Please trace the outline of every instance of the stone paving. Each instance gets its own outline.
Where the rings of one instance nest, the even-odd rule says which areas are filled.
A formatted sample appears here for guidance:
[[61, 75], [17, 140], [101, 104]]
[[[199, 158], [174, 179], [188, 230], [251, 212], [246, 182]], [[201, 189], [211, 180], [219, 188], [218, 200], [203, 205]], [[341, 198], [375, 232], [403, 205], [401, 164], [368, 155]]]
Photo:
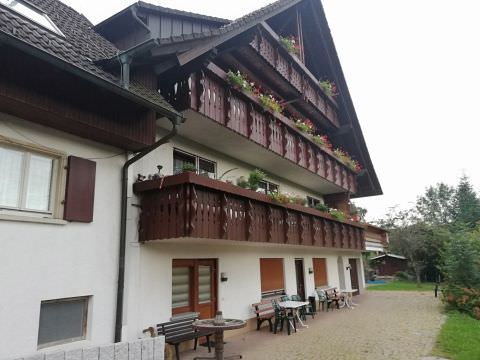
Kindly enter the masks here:
[[[246, 360], [291, 360], [295, 359], [336, 360], [418, 360], [429, 355], [434, 345], [437, 334], [444, 319], [439, 300], [434, 298], [432, 293], [406, 292], [370, 292], [353, 298], [358, 305], [355, 309], [343, 309], [321, 313], [312, 320], [310, 316], [307, 321], [308, 327], [288, 336], [286, 330], [275, 335], [264, 328], [260, 331], [253, 331], [226, 339], [225, 354], [241, 353]], [[209, 356], [205, 348], [199, 347], [196, 352], [190, 351], [182, 353], [181, 360], [190, 360], [197, 356]]]

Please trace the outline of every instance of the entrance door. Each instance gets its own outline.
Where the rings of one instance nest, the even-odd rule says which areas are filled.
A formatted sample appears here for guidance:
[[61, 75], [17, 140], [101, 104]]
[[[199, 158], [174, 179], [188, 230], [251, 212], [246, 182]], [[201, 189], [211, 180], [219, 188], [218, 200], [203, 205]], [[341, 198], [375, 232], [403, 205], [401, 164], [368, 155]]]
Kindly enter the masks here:
[[349, 259], [350, 271], [351, 283], [352, 289], [357, 289], [357, 291], [352, 295], [359, 295], [360, 293], [359, 289], [360, 289], [359, 285], [359, 281], [357, 263], [357, 259]]
[[172, 273], [172, 312], [174, 315], [188, 312], [196, 312], [200, 313], [200, 318], [213, 318], [217, 309], [217, 281], [216, 260], [208, 259], [174, 259]]
[[305, 296], [304, 267], [303, 259], [295, 259], [296, 283], [297, 281], [297, 293], [301, 298], [305, 300]]

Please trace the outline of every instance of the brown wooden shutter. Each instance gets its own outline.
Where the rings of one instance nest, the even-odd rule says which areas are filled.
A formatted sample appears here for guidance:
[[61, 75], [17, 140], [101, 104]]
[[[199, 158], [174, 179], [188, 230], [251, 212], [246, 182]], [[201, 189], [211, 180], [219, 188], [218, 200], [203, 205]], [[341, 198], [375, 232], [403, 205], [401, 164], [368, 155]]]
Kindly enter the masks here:
[[313, 258], [313, 262], [314, 276], [315, 287], [320, 287], [328, 284], [327, 276], [326, 263], [326, 259], [324, 258]]
[[284, 270], [283, 259], [279, 258], [261, 258], [260, 261], [261, 285], [261, 293], [266, 292], [284, 289]]
[[64, 219], [69, 221], [86, 222], [93, 222], [95, 183], [96, 163], [93, 161], [73, 156], [68, 156], [68, 169], [64, 213]]

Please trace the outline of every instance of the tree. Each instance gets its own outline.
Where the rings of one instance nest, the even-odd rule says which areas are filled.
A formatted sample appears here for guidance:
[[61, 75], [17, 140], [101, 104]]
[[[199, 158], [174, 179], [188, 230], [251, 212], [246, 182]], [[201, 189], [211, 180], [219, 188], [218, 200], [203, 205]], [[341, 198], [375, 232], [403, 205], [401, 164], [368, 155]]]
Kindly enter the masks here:
[[438, 183], [437, 185], [428, 187], [423, 195], [417, 198], [416, 207], [416, 211], [423, 222], [432, 225], [444, 225], [452, 223], [454, 213], [453, 208], [453, 201], [455, 193], [455, 189], [452, 187], [444, 183]]
[[470, 228], [474, 228], [480, 220], [480, 200], [477, 195], [470, 182], [468, 177], [465, 174], [460, 180], [455, 192], [453, 200], [453, 221], [457, 224], [464, 224]]
[[451, 235], [446, 244], [445, 250], [442, 255], [443, 261], [443, 265], [442, 269], [445, 275], [447, 282], [451, 285], [470, 288], [480, 288], [480, 232], [478, 229], [474, 231], [462, 230], [464, 231], [457, 231]]

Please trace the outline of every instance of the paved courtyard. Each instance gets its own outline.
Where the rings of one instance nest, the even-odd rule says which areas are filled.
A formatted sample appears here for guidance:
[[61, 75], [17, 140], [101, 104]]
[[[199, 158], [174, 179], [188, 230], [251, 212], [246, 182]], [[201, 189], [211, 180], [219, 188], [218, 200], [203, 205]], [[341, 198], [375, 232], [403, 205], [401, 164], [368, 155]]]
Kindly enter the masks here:
[[[432, 293], [404, 292], [370, 292], [354, 298], [358, 305], [354, 310], [344, 309], [321, 313], [312, 320], [310, 316], [307, 321], [309, 328], [302, 329], [290, 336], [286, 332], [274, 334], [269, 332], [267, 328], [228, 338], [225, 347], [225, 355], [232, 353], [241, 353], [246, 360], [286, 360], [299, 359], [332, 360], [361, 360], [365, 359], [372, 360], [398, 359], [415, 360], [428, 356], [433, 348], [436, 336], [443, 321], [440, 302], [434, 298]], [[181, 359], [188, 360], [208, 354], [205, 348], [199, 347], [196, 352], [191, 351], [182, 354]]]

